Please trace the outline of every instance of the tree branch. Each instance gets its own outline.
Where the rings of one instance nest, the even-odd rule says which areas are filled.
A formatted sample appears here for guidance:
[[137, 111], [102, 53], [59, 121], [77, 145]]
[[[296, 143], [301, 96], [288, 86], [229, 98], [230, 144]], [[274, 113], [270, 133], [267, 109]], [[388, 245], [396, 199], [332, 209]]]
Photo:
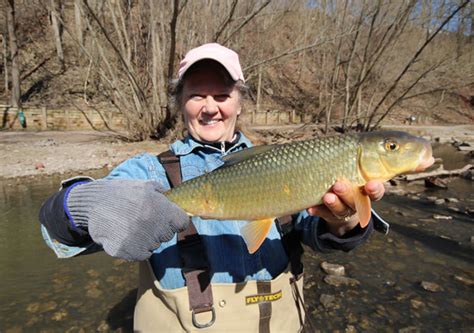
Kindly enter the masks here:
[[241, 23], [235, 30], [231, 32], [223, 42], [223, 44], [227, 43], [232, 36], [239, 31], [246, 25], [260, 12], [268, 5], [270, 4], [271, 0], [266, 0], [260, 7], [251, 14], [250, 14], [248, 18]]
[[213, 38], [213, 41], [217, 42], [219, 38], [231, 21], [235, 12], [235, 9], [238, 2], [238, 0], [233, 0], [229, 14], [226, 19], [220, 26], [215, 34]]
[[260, 66], [260, 65], [272, 62], [284, 57], [299, 53], [307, 50], [315, 48], [321, 45], [338, 39], [345, 36], [349, 35], [353, 33], [353, 31], [339, 35], [336, 36], [332, 38], [319, 41], [313, 43], [309, 45], [304, 46], [294, 49], [289, 49], [277, 55], [257, 62], [244, 68], [244, 71], [247, 71], [256, 67]]
[[371, 128], [371, 124], [378, 110], [387, 98], [391, 93], [397, 86], [401, 79], [412, 65], [418, 58], [423, 51], [431, 42], [434, 38], [458, 12], [470, 2], [470, 0], [466, 0], [453, 11], [442, 23], [433, 33], [422, 45], [415, 53], [405, 67], [400, 73], [394, 82], [386, 92], [382, 98], [374, 108], [372, 112], [366, 125], [366, 130], [369, 130]]

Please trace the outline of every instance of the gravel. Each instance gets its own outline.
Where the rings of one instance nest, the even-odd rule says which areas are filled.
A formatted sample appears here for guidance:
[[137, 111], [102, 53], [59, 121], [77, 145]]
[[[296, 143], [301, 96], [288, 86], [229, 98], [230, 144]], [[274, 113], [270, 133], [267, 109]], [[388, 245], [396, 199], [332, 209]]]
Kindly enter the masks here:
[[167, 148], [168, 143], [164, 141], [124, 142], [115, 138], [109, 133], [105, 133], [89, 131], [78, 131], [70, 132], [48, 131], [43, 132], [19, 131], [0, 132], [0, 178], [11, 178], [29, 176], [49, 175], [57, 173], [66, 173], [105, 168], [112, 168], [128, 158], [143, 152], [157, 154]]

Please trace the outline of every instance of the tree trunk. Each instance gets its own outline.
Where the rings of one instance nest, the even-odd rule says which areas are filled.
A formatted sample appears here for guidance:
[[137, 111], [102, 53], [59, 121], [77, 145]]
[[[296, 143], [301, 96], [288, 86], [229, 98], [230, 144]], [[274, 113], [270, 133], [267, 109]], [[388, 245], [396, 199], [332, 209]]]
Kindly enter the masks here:
[[82, 21], [81, 4], [81, 0], [75, 0], [74, 3], [75, 26], [76, 36], [79, 45], [84, 46], [83, 26]]
[[[170, 46], [168, 56], [168, 67], [167, 74], [168, 80], [172, 80], [174, 77], [174, 65], [176, 53], [176, 45], [177, 25], [177, 21], [178, 21], [180, 1], [178, 0], [174, 0], [173, 3], [172, 18], [169, 25], [170, 27]], [[172, 110], [170, 105], [166, 105], [166, 115], [163, 125], [162, 129], [160, 129], [161, 135], [165, 133], [165, 127], [172, 127], [172, 123], [176, 120], [174, 116], [175, 110]]]
[[2, 34], [1, 36], [2, 40], [2, 48], [4, 68], [4, 89], [5, 89], [4, 93], [5, 97], [8, 96], [9, 89], [9, 85], [8, 66], [8, 53], [7, 42], [7, 38], [6, 34]]
[[153, 109], [158, 115], [157, 124], [160, 124], [163, 120], [165, 116], [163, 111], [167, 104], [168, 104], [166, 90], [167, 88], [163, 60], [163, 47], [160, 40], [160, 35], [157, 18], [158, 9], [155, 9], [155, 3], [150, 2], [150, 19], [151, 31], [152, 53], [152, 70], [153, 100]]
[[9, 39], [10, 43], [11, 63], [12, 82], [11, 97], [11, 103], [13, 107], [17, 108], [21, 108], [21, 101], [20, 97], [21, 92], [20, 87], [20, 73], [19, 68], [18, 49], [16, 33], [15, 20], [15, 7], [14, 0], [8, 0], [6, 10], [7, 8], [7, 20]]
[[63, 9], [63, 5], [61, 0], [51, 0], [51, 7], [50, 11], [52, 28], [53, 30], [58, 60], [62, 70], [64, 70], [64, 54], [62, 42], [63, 26], [62, 28], [63, 16], [62, 17]]
[[256, 110], [257, 114], [260, 110], [261, 104], [261, 92], [262, 74], [262, 66], [259, 66], [258, 73], [258, 78], [257, 91]]
[[[474, 38], [474, 3], [471, 2], [470, 7], [470, 14], [471, 18], [470, 22], [471, 22], [470, 26], [469, 37], [470, 42], [472, 42]], [[472, 53], [471, 54], [472, 56]]]

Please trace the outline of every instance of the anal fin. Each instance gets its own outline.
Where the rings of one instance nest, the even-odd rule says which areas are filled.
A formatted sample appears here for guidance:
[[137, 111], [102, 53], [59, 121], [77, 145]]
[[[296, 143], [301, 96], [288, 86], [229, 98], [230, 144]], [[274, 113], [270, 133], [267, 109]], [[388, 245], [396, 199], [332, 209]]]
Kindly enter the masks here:
[[274, 218], [269, 218], [267, 219], [257, 220], [249, 222], [241, 228], [241, 232], [248, 249], [249, 253], [253, 253], [257, 251], [265, 239], [272, 225]]
[[361, 227], [364, 228], [368, 225], [371, 217], [371, 202], [369, 196], [362, 192], [362, 188], [355, 186], [353, 187], [354, 199], [355, 207], [358, 215]]

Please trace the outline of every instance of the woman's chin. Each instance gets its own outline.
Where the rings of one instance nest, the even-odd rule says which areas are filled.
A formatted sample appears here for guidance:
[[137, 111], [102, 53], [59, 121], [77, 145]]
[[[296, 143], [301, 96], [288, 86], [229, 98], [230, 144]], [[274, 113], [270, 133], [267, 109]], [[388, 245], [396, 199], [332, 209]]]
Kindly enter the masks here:
[[228, 141], [230, 141], [233, 135], [233, 133], [229, 134], [222, 130], [222, 128], [217, 126], [203, 126], [200, 130], [198, 134], [199, 138], [203, 141], [207, 142]]
[[213, 142], [226, 141], [221, 134], [217, 133], [206, 133], [200, 136], [200, 137], [202, 141], [207, 142]]

